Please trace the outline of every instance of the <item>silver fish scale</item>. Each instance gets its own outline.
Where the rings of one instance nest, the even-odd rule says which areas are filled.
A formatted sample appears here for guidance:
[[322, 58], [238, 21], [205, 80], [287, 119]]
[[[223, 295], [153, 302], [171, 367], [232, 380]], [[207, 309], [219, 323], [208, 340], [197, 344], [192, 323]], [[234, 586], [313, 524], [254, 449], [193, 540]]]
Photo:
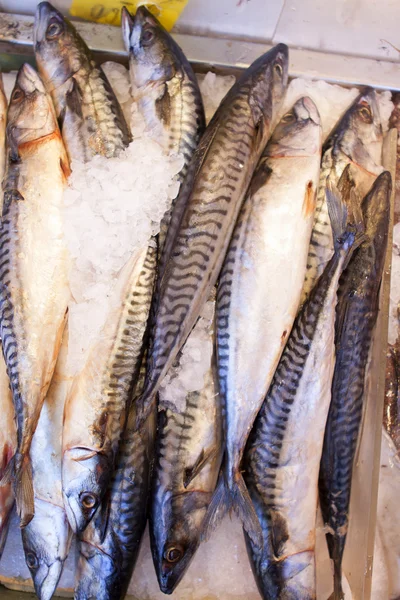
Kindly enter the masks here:
[[[169, 129], [169, 140], [168, 147], [170, 151], [182, 155], [184, 159], [184, 164], [178, 176], [178, 181], [183, 182], [187, 174], [189, 163], [198, 144], [205, 127], [205, 121], [203, 105], [198, 85], [185, 75], [184, 75], [179, 94], [174, 94], [171, 110], [171, 125]], [[176, 203], [176, 198], [172, 204], [171, 208], [166, 212], [160, 224], [159, 245], [159, 255], [161, 256], [171, 219], [172, 212]]]
[[132, 385], [137, 376], [143, 349], [143, 338], [147, 323], [148, 313], [152, 295], [156, 264], [156, 249], [149, 246], [142, 271], [134, 288], [130, 293], [126, 301], [128, 308], [123, 330], [113, 364], [106, 372], [104, 376], [102, 399], [104, 400], [100, 410], [99, 423], [102, 419], [102, 415], [107, 415], [107, 422], [108, 440], [111, 444], [114, 455], [116, 453], [121, 433], [121, 412], [128, 403], [128, 399], [132, 391]]
[[[232, 232], [240, 206], [238, 202], [232, 202], [236, 189], [249, 179], [249, 169], [244, 167], [253, 153], [253, 142], [255, 127], [248, 101], [250, 85], [242, 87], [231, 107], [228, 117], [218, 122], [212, 143], [213, 149], [212, 156], [207, 155], [201, 168], [201, 177], [197, 178], [190, 203], [190, 209], [185, 212], [161, 287], [161, 292], [166, 301], [160, 301], [158, 319], [163, 329], [168, 328], [165, 334], [156, 336], [152, 352], [152, 378], [157, 379], [164, 369], [170, 354], [170, 344], [176, 342], [182, 325], [189, 313], [193, 301], [196, 295], [200, 303], [204, 295], [204, 290], [199, 291], [199, 284], [203, 283], [205, 272], [210, 272], [207, 290], [214, 284], [219, 270], [217, 266], [223, 259], [223, 253], [215, 251], [218, 247], [225, 246]], [[185, 323], [185, 330], [189, 330], [194, 323]]]

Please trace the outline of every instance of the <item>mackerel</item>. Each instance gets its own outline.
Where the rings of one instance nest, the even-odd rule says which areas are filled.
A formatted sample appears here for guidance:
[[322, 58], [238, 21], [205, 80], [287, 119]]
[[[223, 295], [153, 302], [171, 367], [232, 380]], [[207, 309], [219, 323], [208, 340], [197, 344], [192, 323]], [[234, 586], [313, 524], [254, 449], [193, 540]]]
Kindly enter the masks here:
[[7, 106], [7, 101], [4, 90], [3, 81], [2, 77], [0, 72], [0, 182], [2, 182], [4, 176], [6, 164], [6, 128]]
[[111, 157], [117, 156], [130, 142], [130, 133], [121, 108], [113, 91], [101, 67], [96, 65], [90, 50], [73, 25], [57, 10], [48, 2], [41, 2], [37, 7], [34, 28], [34, 48], [37, 65], [46, 87], [53, 99], [62, 134], [70, 160], [85, 162], [96, 155]]
[[71, 540], [71, 533], [63, 502], [61, 483], [61, 447], [64, 405], [70, 382], [66, 372], [68, 332], [66, 328], [63, 336], [63, 340], [52, 381], [44, 403], [36, 431], [32, 441], [31, 453], [33, 476], [35, 515], [28, 525], [22, 530], [22, 538], [26, 562], [31, 574], [37, 596], [41, 600], [50, 600], [53, 596], [62, 572], [63, 566], [68, 554]]
[[54, 370], [64, 328], [70, 293], [68, 282], [69, 260], [63, 237], [63, 194], [69, 172], [68, 161], [51, 100], [35, 70], [25, 63], [19, 71], [11, 98], [7, 120], [8, 156], [7, 175], [3, 186], [4, 192], [3, 214], [0, 235], [1, 258], [0, 271], [0, 333], [12, 391], [17, 423], [17, 450], [7, 472], [3, 475], [2, 485], [13, 477], [18, 514], [21, 518], [21, 526], [27, 525], [34, 515], [34, 499], [30, 455], [31, 441], [39, 419], [40, 413]]
[[[17, 444], [16, 428], [14, 416], [15, 416], [9, 379], [2, 352], [0, 358], [0, 411], [1, 417], [0, 440], [0, 478], [2, 478], [7, 469], [8, 465], [15, 453]], [[6, 542], [11, 514], [14, 504], [14, 496], [11, 483], [0, 487], [0, 559]]]
[[150, 534], [152, 554], [160, 589], [167, 594], [172, 593], [187, 570], [201, 541], [207, 511], [216, 485], [222, 457], [222, 417], [214, 378], [213, 347], [215, 299], [211, 298], [206, 304], [196, 325], [183, 348], [181, 357], [169, 372], [170, 380], [165, 379], [159, 393], [158, 426], [150, 517]]
[[[138, 6], [133, 20], [126, 8], [122, 8], [122, 29], [126, 49], [129, 53], [130, 75], [133, 99], [141, 118], [145, 125], [146, 133], [162, 145], [166, 152], [183, 155], [184, 163], [178, 177], [180, 183], [185, 179], [189, 163], [205, 128], [205, 118], [203, 104], [197, 80], [192, 68], [180, 47], [150, 11], [144, 6]], [[171, 217], [172, 207], [165, 215], [161, 223], [161, 230], [159, 236], [159, 248], [161, 254]]]
[[349, 192], [349, 183], [356, 189], [359, 196], [363, 198], [367, 193], [378, 175], [382, 172], [382, 152], [383, 136], [377, 96], [375, 90], [366, 87], [360, 94], [341, 118], [323, 146], [320, 176], [314, 220], [301, 303], [305, 300], [333, 253], [333, 241], [326, 200], [326, 188], [328, 180], [334, 185], [346, 196]]
[[315, 527], [318, 493], [318, 477], [325, 425], [330, 403], [330, 391], [335, 360], [334, 343], [335, 311], [339, 278], [357, 244], [355, 226], [346, 224], [346, 208], [332, 190], [326, 190], [330, 197], [328, 206], [331, 214], [335, 240], [335, 251], [309, 297], [297, 317], [272, 383], [256, 421], [247, 446], [244, 461], [244, 477], [263, 532], [263, 541], [261, 547], [246, 536], [249, 555], [260, 593], [266, 600], [282, 600], [290, 597], [305, 600], [316, 600], [315, 563]]
[[216, 282], [238, 214], [254, 169], [269, 137], [287, 85], [288, 48], [281, 43], [256, 60], [229, 91], [209, 124], [191, 161], [180, 194], [179, 205], [185, 207], [183, 211], [175, 210], [170, 223], [176, 233], [170, 249], [166, 247], [168, 261], [161, 276], [155, 310], [154, 342], [150, 350], [149, 366], [146, 384], [141, 400], [141, 413], [145, 415], [163, 378], [175, 359], [193, 327]]
[[380, 285], [385, 261], [390, 215], [390, 196], [392, 184], [390, 172], [383, 172], [377, 179], [362, 204], [362, 209], [367, 239], [357, 250], [342, 277], [340, 283], [335, 335], [336, 353], [336, 362], [332, 385], [332, 398], [326, 427], [319, 482], [322, 514], [327, 528], [328, 549], [334, 566], [334, 600], [342, 599], [341, 566], [347, 536], [353, 465], [363, 411], [365, 374], [374, 326], [378, 315]]
[[82, 533], [94, 515], [106, 492], [114, 469], [121, 436], [125, 425], [133, 388], [139, 372], [156, 268], [156, 247], [150, 246], [136, 252], [127, 263], [120, 274], [103, 329], [90, 349], [84, 367], [74, 380], [66, 404], [63, 437], [62, 481], [65, 506], [70, 524], [74, 532]]
[[217, 347], [219, 387], [224, 413], [225, 444], [226, 450], [224, 469], [225, 492], [218, 490], [219, 509], [234, 508], [242, 518], [246, 528], [251, 527], [248, 517], [253, 511], [240, 471], [240, 465], [247, 438], [270, 385], [298, 309], [305, 271], [315, 205], [315, 198], [319, 172], [322, 132], [318, 110], [310, 98], [300, 98], [279, 123], [264, 151], [254, 175], [236, 225], [220, 277], [217, 302]]

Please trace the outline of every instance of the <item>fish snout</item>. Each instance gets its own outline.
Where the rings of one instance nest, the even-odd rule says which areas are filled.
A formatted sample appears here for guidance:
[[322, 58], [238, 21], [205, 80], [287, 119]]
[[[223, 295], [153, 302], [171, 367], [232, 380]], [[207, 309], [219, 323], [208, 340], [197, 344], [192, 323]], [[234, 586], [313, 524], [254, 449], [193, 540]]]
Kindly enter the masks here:
[[34, 22], [33, 39], [35, 50], [36, 50], [40, 47], [40, 43], [44, 40], [49, 20], [52, 16], [56, 12], [53, 6], [48, 2], [42, 2], [38, 4], [36, 9]]
[[33, 577], [34, 585], [36, 594], [40, 600], [51, 600], [55, 591], [60, 578], [63, 566], [63, 562], [59, 559], [58, 559], [50, 565], [42, 564], [39, 569]]

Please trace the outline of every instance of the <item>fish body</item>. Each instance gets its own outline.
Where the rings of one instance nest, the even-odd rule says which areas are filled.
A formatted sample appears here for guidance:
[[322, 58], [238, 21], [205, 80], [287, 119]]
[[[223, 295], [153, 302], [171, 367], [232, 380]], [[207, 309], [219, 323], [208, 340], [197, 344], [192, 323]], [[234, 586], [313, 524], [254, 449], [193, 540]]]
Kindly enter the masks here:
[[[1, 459], [0, 466], [0, 478], [3, 477], [9, 463], [15, 453], [17, 444], [15, 420], [14, 419], [14, 409], [11, 390], [5, 362], [2, 353], [0, 356], [0, 411], [1, 417], [0, 440], [0, 455]], [[0, 488], [0, 559], [4, 548], [7, 537], [10, 516], [14, 503], [14, 496], [11, 483], [8, 483]]]
[[7, 101], [4, 90], [2, 77], [0, 72], [0, 182], [4, 181], [3, 180], [6, 164], [6, 128], [7, 106]]
[[[222, 457], [222, 417], [214, 378], [213, 343], [215, 299], [206, 303], [199, 320], [184, 346], [177, 368], [173, 367], [170, 381], [160, 388], [159, 396], [157, 437], [150, 516], [150, 534], [152, 554], [160, 589], [167, 594], [171, 594], [184, 575], [200, 543], [206, 514], [216, 485]], [[201, 366], [194, 367], [191, 359], [197, 351]], [[179, 390], [179, 381], [184, 388]]]
[[363, 202], [362, 208], [367, 239], [356, 251], [340, 281], [335, 337], [336, 351], [336, 361], [332, 385], [332, 396], [325, 434], [319, 481], [321, 509], [324, 521], [328, 528], [327, 539], [329, 552], [334, 565], [334, 599], [344, 598], [341, 583], [341, 564], [346, 540], [353, 464], [362, 416], [365, 373], [373, 331], [378, 312], [380, 284], [385, 261], [390, 212], [391, 175], [384, 171], [378, 178]]
[[97, 66], [89, 49], [72, 24], [48, 2], [41, 2], [37, 8], [34, 30], [34, 46], [37, 65], [46, 87], [53, 99], [62, 134], [70, 160], [85, 162], [96, 155], [111, 157], [117, 156], [130, 142], [130, 133], [121, 108], [111, 87], [101, 67]]
[[21, 526], [26, 525], [33, 516], [33, 492], [31, 468], [29, 456], [31, 441], [37, 425], [42, 405], [52, 378], [65, 324], [67, 307], [70, 296], [68, 281], [69, 261], [63, 237], [63, 193], [69, 171], [68, 161], [51, 100], [35, 70], [27, 64], [19, 71], [11, 98], [7, 120], [7, 130], [9, 157], [5, 182], [2, 223], [0, 232], [2, 261], [0, 271], [0, 325], [3, 350], [11, 385], [17, 425], [17, 451], [8, 475], [14, 474], [14, 486], [18, 512], [21, 518]]
[[348, 194], [348, 183], [355, 189], [358, 196], [364, 198], [376, 178], [383, 171], [381, 166], [383, 137], [378, 101], [375, 90], [368, 88], [363, 90], [339, 121], [323, 146], [320, 176], [314, 220], [301, 303], [305, 300], [333, 253], [333, 241], [326, 199], [326, 187], [328, 181], [339, 188], [344, 197]]
[[[126, 428], [122, 439], [115, 470], [108, 495], [104, 498], [105, 507], [97, 513], [79, 539], [79, 557], [76, 576], [75, 600], [89, 600], [93, 598], [100, 600], [120, 600], [125, 596], [139, 551], [142, 537], [146, 525], [150, 476], [150, 466], [153, 454], [153, 446], [155, 418], [154, 414], [138, 429], [136, 425], [136, 409], [134, 401], [131, 406]], [[142, 376], [139, 380], [138, 387], [144, 383], [144, 368]], [[103, 511], [107, 513], [105, 527]]]
[[[167, 371], [172, 364], [194, 325], [216, 282], [242, 201], [256, 164], [269, 137], [287, 85], [288, 50], [285, 45], [280, 44], [254, 62], [227, 94], [204, 133], [190, 163], [171, 221], [171, 226], [176, 233], [170, 249], [167, 240], [164, 250], [167, 254], [167, 261], [160, 281], [154, 323], [153, 344], [150, 350], [148, 375], [141, 402], [145, 412]], [[177, 210], [181, 206], [185, 207], [183, 211]]]
[[399, 359], [400, 345], [400, 338], [397, 338], [396, 343], [388, 346], [386, 361], [385, 396], [384, 412], [383, 425], [398, 453], [400, 450], [400, 402], [399, 391], [400, 369]]
[[227, 493], [232, 499], [238, 491], [238, 483], [241, 479], [240, 465], [245, 445], [253, 423], [268, 390], [298, 309], [305, 271], [314, 212], [319, 170], [322, 132], [318, 110], [310, 98], [301, 98], [278, 125], [266, 147], [252, 180], [237, 222], [221, 273], [217, 301], [217, 347], [219, 387], [225, 416], [224, 421], [226, 454], [224, 470]]
[[35, 515], [28, 525], [22, 529], [22, 538], [26, 562], [31, 574], [37, 596], [41, 600], [50, 600], [55, 592], [70, 547], [71, 533], [63, 502], [61, 483], [61, 464], [62, 432], [64, 405], [70, 383], [65, 371], [66, 366], [68, 333], [65, 331], [55, 370], [32, 442], [31, 453], [33, 476]]
[[155, 274], [156, 248], [151, 246], [137, 251], [124, 268], [118, 281], [103, 330], [90, 350], [84, 367], [74, 380], [66, 404], [63, 446], [62, 476], [64, 501], [69, 521], [74, 532], [81, 533], [93, 517], [108, 487], [114, 467], [122, 432], [124, 428], [131, 398], [133, 385], [139, 372]]
[[263, 532], [263, 541], [259, 547], [246, 535], [248, 551], [259, 590], [263, 598], [269, 600], [282, 600], [287, 598], [316, 599], [315, 565], [315, 527], [318, 491], [318, 477], [325, 425], [330, 401], [330, 391], [334, 365], [334, 331], [338, 284], [341, 273], [354, 248], [356, 235], [354, 226], [344, 229], [336, 226], [335, 252], [306, 302], [297, 316], [271, 385], [251, 433], [244, 457], [244, 477]]

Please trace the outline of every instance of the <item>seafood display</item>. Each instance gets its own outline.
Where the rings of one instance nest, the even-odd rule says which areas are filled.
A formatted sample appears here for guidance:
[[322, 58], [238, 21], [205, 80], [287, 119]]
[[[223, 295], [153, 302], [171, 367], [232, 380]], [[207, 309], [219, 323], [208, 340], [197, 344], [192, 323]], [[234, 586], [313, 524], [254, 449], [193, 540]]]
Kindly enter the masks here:
[[[367, 378], [391, 224], [391, 195], [394, 182], [382, 155], [391, 106], [388, 96], [370, 88], [359, 90], [289, 82], [289, 48], [280, 43], [258, 58], [234, 81], [206, 91], [213, 77], [196, 75], [181, 48], [152, 12], [154, 7], [121, 7], [122, 37], [130, 67], [101, 66], [73, 24], [47, 1], [37, 5], [33, 35], [36, 66], [21, 65], [8, 103], [0, 84], [0, 171], [3, 193], [0, 232], [0, 334], [3, 358], [0, 362], [0, 453], [0, 557], [3, 561], [15, 503], [24, 555], [38, 599], [49, 600], [59, 589], [73, 591], [77, 600], [121, 600], [131, 593], [138, 598], [158, 598], [159, 590], [178, 599], [196, 596], [184, 586], [200, 554], [208, 561], [209, 538], [219, 538], [228, 512], [240, 527], [251, 591], [266, 600], [323, 600], [318, 585], [318, 538], [322, 539], [333, 570], [325, 569], [332, 600], [347, 600], [347, 572], [342, 563], [352, 511], [350, 505], [356, 450], [363, 436], [362, 419], [369, 401]], [[390, 348], [384, 424], [392, 442], [398, 450], [398, 346]], [[158, 591], [139, 588], [145, 545]], [[331, 118], [320, 97], [342, 93]], [[325, 529], [317, 525], [318, 504]]]

